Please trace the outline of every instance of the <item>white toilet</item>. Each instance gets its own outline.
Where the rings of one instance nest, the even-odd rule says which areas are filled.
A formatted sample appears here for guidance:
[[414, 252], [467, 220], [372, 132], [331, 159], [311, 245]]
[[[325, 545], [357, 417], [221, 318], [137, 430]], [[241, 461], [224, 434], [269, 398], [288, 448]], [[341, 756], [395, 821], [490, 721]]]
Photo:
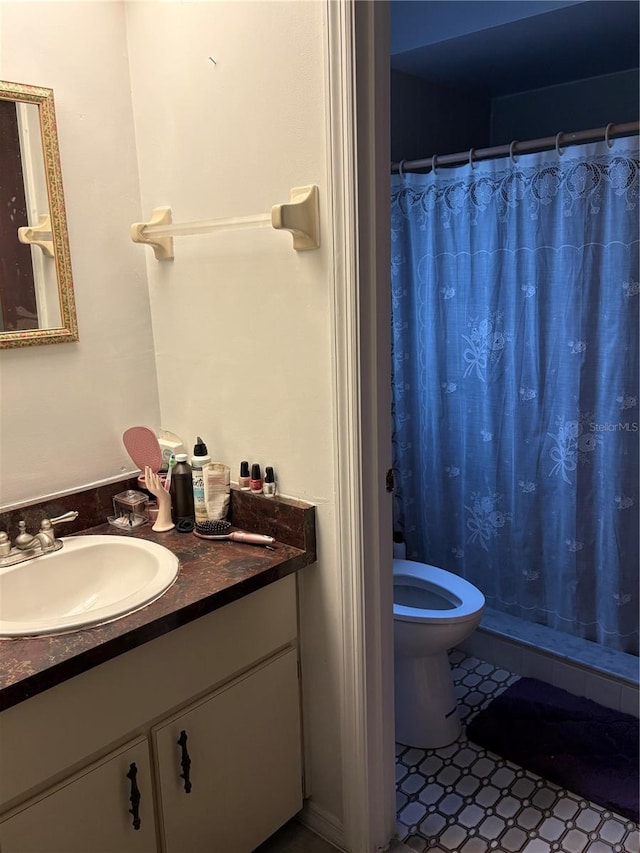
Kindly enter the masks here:
[[425, 749], [444, 746], [456, 740], [461, 728], [447, 651], [463, 641], [479, 624], [485, 604], [484, 596], [477, 588], [464, 579], [447, 571], [426, 564], [400, 559], [393, 559], [396, 740], [402, 744]]

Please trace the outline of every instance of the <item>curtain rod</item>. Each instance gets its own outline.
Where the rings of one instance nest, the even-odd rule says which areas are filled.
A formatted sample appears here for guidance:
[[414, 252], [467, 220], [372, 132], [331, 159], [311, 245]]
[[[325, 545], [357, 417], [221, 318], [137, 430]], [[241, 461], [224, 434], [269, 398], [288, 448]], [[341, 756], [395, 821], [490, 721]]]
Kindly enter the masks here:
[[391, 173], [399, 173], [417, 169], [432, 169], [441, 166], [448, 166], [507, 156], [513, 157], [518, 154], [529, 153], [555, 148], [560, 152], [562, 146], [601, 139], [607, 142], [613, 137], [637, 134], [640, 130], [640, 121], [619, 124], [609, 123], [606, 127], [569, 133], [560, 132], [556, 135], [523, 142], [515, 140], [509, 144], [445, 155], [434, 155], [430, 158], [414, 160], [406, 160], [391, 164]]

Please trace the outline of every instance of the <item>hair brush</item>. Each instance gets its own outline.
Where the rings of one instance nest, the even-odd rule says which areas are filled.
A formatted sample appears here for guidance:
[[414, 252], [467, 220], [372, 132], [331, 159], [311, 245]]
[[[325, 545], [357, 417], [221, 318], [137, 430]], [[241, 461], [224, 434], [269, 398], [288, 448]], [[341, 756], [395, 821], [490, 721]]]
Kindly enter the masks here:
[[265, 547], [271, 546], [275, 541], [274, 537], [266, 535], [246, 532], [247, 531], [231, 531], [232, 524], [225, 520], [209, 520], [202, 522], [197, 522], [193, 531], [195, 536], [209, 540], [232, 540], [240, 543], [257, 545]]

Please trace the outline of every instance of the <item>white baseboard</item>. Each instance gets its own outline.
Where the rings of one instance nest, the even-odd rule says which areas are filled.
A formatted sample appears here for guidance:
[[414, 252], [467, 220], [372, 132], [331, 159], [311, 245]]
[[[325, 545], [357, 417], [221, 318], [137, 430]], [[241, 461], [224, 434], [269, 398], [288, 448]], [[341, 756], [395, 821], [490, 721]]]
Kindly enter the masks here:
[[309, 799], [305, 803], [301, 812], [297, 814], [297, 819], [313, 832], [320, 836], [340, 850], [347, 851], [343, 825], [335, 815], [327, 812]]

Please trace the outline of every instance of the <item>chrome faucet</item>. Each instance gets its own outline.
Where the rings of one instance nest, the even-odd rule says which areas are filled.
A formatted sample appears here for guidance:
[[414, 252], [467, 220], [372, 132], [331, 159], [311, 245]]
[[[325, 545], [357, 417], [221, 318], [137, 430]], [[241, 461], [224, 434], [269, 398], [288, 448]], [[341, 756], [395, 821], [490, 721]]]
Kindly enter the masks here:
[[0, 532], [0, 568], [17, 564], [37, 557], [47, 553], [55, 552], [63, 547], [63, 542], [55, 537], [54, 525], [75, 520], [78, 515], [78, 511], [71, 511], [51, 519], [46, 518], [42, 519], [39, 532], [33, 535], [29, 534], [26, 530], [26, 524], [23, 520], [18, 523], [19, 531], [12, 548], [10, 540], [5, 532]]

